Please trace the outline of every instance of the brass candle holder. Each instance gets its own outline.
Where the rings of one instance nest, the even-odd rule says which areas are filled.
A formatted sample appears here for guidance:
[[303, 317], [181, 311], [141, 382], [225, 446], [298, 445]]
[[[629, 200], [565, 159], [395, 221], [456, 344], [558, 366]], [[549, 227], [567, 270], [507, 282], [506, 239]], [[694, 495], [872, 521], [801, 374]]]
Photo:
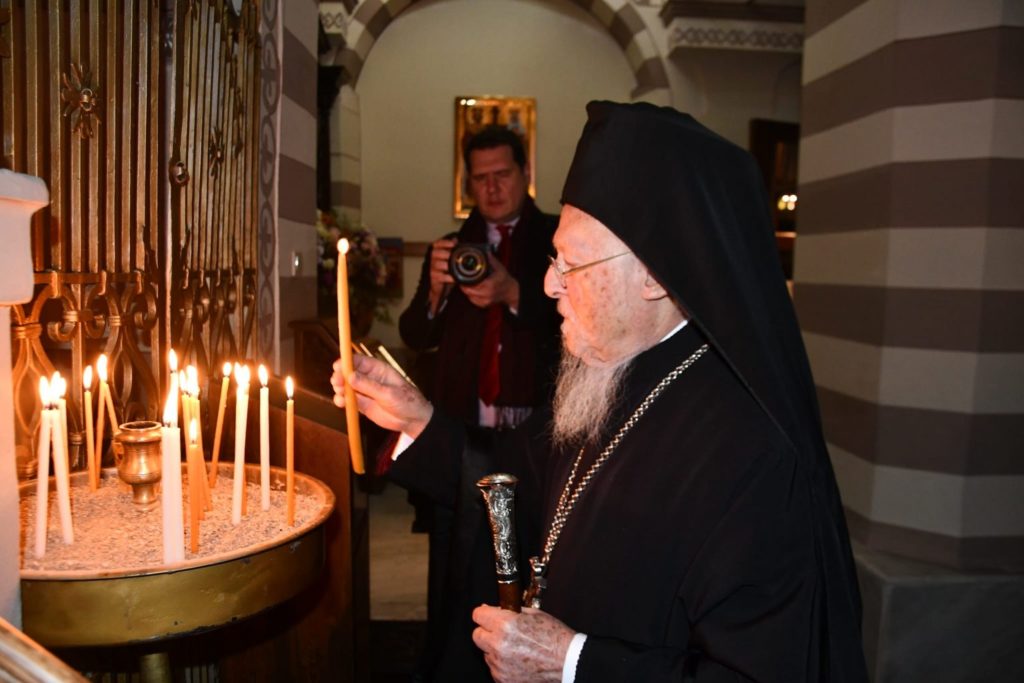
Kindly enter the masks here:
[[157, 486], [161, 478], [161, 424], [154, 421], [133, 421], [121, 425], [119, 433], [114, 437], [114, 452], [116, 468], [120, 478], [132, 487], [133, 502], [140, 507], [149, 509], [160, 500]]

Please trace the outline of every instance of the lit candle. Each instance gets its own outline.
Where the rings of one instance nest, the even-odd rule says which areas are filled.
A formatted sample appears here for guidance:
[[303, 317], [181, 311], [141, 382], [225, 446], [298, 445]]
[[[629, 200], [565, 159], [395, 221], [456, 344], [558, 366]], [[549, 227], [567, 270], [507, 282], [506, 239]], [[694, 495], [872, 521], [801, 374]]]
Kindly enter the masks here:
[[250, 374], [248, 367], [236, 364], [235, 369], [236, 393], [235, 441], [232, 508], [232, 523], [237, 526], [241, 521], [243, 500], [245, 495], [245, 437], [248, 403], [248, 389]]
[[68, 456], [69, 452], [67, 442], [67, 417], [65, 396], [67, 384], [60, 374], [55, 372], [50, 382], [52, 394], [56, 397], [57, 411], [54, 418], [51, 432], [53, 445], [54, 472], [58, 497], [58, 507], [64, 544], [71, 545], [74, 541], [70, 502], [69, 462]]
[[83, 378], [84, 398], [83, 402], [84, 406], [86, 437], [88, 476], [91, 490], [96, 491], [99, 485], [99, 468], [96, 461], [96, 452], [93, 437], [92, 395], [91, 388], [93, 377], [92, 365], [84, 369]]
[[37, 558], [41, 558], [45, 555], [47, 536], [49, 465], [51, 441], [52, 417], [53, 411], [49, 408], [50, 402], [49, 382], [46, 377], [40, 377], [39, 387], [41, 404], [39, 438], [37, 446], [37, 456], [36, 521], [35, 554]]
[[106, 404], [109, 422], [112, 436], [120, 433], [109, 384], [107, 383], [108, 365], [106, 354], [101, 354], [97, 364], [97, 371], [100, 377], [102, 391]]
[[258, 368], [258, 374], [261, 385], [259, 394], [260, 464], [260, 476], [261, 508], [266, 511], [270, 509], [270, 473], [269, 450], [269, 418], [268, 371], [264, 365], [260, 364]]
[[222, 379], [220, 397], [220, 403], [218, 409], [212, 457], [212, 465], [209, 477], [209, 485], [211, 488], [215, 486], [217, 477], [222, 433], [223, 422], [227, 400], [229, 384], [231, 372], [231, 364], [226, 362], [223, 366], [222, 371]]
[[346, 379], [345, 390], [345, 406], [350, 457], [353, 469], [357, 474], [365, 473], [359, 427], [359, 417], [354, 390], [347, 380], [353, 372], [351, 329], [349, 313], [348, 282], [346, 257], [349, 247], [348, 240], [343, 238], [338, 241], [337, 291], [339, 336], [340, 353], [343, 373]]
[[190, 518], [190, 531], [191, 551], [193, 555], [198, 554], [199, 544], [199, 526], [201, 510], [203, 504], [201, 482], [205, 479], [201, 474], [201, 465], [196, 461], [202, 457], [198, 452], [198, 422], [193, 418], [189, 423], [189, 437], [186, 454], [189, 486]]
[[190, 421], [191, 404], [188, 399], [188, 394], [189, 388], [186, 375], [184, 370], [178, 372], [178, 378], [177, 385], [180, 391], [180, 398], [182, 417], [182, 424], [187, 427]]
[[205, 510], [212, 510], [212, 501], [207, 481], [207, 473], [205, 469], [205, 451], [203, 441], [203, 433], [201, 419], [200, 387], [198, 376], [198, 371], [195, 366], [189, 365], [186, 370], [191, 405], [190, 418], [195, 420], [197, 424], [197, 458], [196, 463], [198, 480], [197, 485], [201, 494], [202, 506], [200, 516], [205, 520]]
[[[172, 348], [168, 353], [169, 381], [169, 395], [174, 396], [176, 401], [179, 400], [178, 362], [176, 353]], [[174, 412], [175, 428], [177, 425], [177, 404]]]
[[180, 430], [177, 426], [177, 414], [178, 402], [176, 382], [172, 382], [164, 410], [161, 446], [162, 484], [161, 505], [162, 509], [163, 557], [165, 565], [184, 561], [183, 513], [182, 502], [181, 454]]
[[109, 420], [111, 427], [111, 434], [115, 435], [118, 431], [117, 425], [107, 379], [107, 370], [108, 362], [106, 354], [100, 354], [96, 366], [100, 384], [98, 400], [98, 408], [95, 452], [98, 459], [102, 463], [102, 446], [105, 424], [104, 413], [109, 411]]
[[288, 376], [285, 383], [287, 399], [286, 404], [286, 466], [287, 522], [289, 526], [294, 525], [295, 498], [294, 493], [294, 403], [293, 399], [294, 385], [292, 378]]

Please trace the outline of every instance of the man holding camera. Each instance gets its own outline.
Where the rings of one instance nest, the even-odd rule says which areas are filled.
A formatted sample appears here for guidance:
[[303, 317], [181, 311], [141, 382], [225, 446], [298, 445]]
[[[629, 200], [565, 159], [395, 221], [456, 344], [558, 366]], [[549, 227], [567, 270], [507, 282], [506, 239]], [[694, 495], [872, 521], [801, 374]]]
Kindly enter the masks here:
[[[558, 217], [542, 213], [527, 193], [529, 178], [522, 141], [515, 132], [500, 126], [488, 126], [472, 137], [463, 150], [469, 192], [477, 204], [458, 232], [433, 242], [426, 256], [416, 294], [398, 322], [404, 344], [417, 351], [436, 349], [436, 366], [426, 393], [447, 413], [467, 423], [499, 431], [516, 426], [549, 397], [560, 351], [559, 323], [555, 302], [544, 295], [543, 282]], [[473, 624], [463, 602], [478, 604], [495, 591], [493, 576], [470, 576], [471, 558], [493, 552], [486, 544], [478, 548], [479, 528], [487, 522], [474, 483], [487, 472], [462, 471], [463, 486], [453, 508], [434, 506], [430, 540], [427, 660], [422, 667], [428, 680], [489, 680], [487, 668], [471, 640]]]

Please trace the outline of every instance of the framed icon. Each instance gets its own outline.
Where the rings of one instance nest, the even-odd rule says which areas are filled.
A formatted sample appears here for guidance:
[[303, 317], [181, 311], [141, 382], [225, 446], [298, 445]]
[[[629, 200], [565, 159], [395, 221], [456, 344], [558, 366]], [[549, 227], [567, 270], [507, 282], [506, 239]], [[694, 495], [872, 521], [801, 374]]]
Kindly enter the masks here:
[[528, 191], [532, 198], [536, 196], [535, 171], [536, 98], [484, 96], [461, 96], [455, 98], [454, 179], [454, 217], [461, 219], [467, 218], [475, 203], [468, 189], [468, 182], [463, 155], [464, 146], [474, 134], [489, 125], [501, 125], [513, 130], [521, 137], [527, 158], [527, 169], [530, 181]]

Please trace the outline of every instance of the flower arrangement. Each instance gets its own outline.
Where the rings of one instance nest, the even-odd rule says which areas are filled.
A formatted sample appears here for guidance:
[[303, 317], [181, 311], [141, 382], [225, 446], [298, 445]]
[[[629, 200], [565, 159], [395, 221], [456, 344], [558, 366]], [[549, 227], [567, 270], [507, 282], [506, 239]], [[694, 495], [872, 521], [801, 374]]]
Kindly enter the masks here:
[[384, 322], [391, 322], [387, 304], [393, 297], [385, 295], [385, 286], [387, 279], [387, 264], [375, 235], [366, 226], [356, 226], [344, 215], [339, 219], [336, 213], [332, 211], [319, 211], [316, 225], [318, 240], [317, 250], [318, 266], [318, 307], [322, 315], [337, 313], [337, 243], [340, 238], [347, 238], [349, 242], [347, 257], [350, 302], [353, 326], [360, 313]]

